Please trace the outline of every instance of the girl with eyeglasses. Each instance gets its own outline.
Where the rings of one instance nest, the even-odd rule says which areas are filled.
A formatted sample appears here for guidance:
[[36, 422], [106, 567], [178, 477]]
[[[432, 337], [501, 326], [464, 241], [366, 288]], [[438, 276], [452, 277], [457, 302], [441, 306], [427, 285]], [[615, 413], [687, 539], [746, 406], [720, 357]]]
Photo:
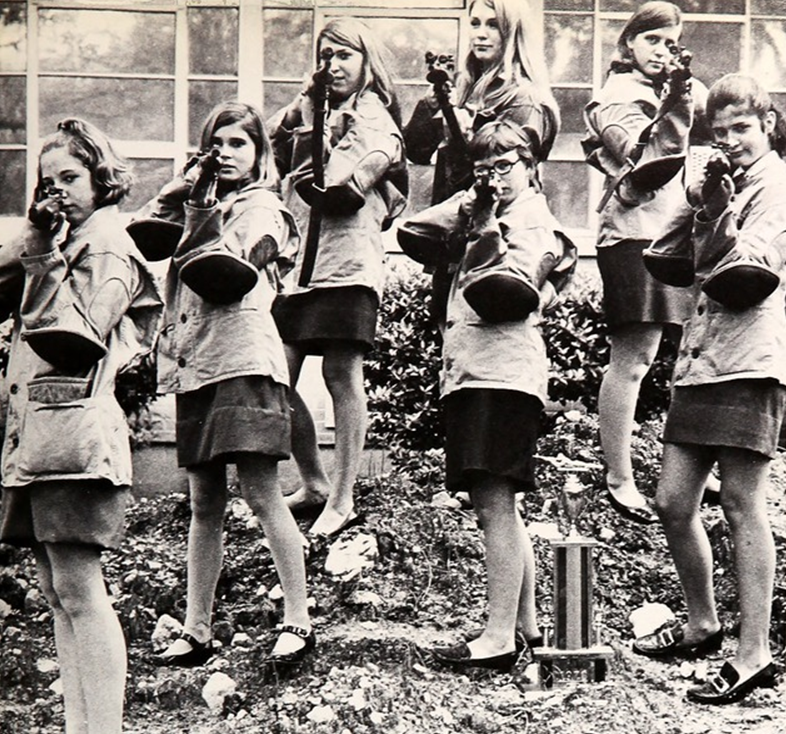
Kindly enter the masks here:
[[[490, 122], [477, 132], [470, 144], [475, 182], [472, 188], [410, 218], [399, 227], [398, 238], [404, 252], [423, 264], [437, 264], [454, 255], [460, 261], [451, 284], [444, 335], [442, 392], [446, 426], [446, 485], [450, 491], [468, 491], [484, 534], [488, 583], [488, 620], [482, 628], [468, 631], [463, 643], [433, 650], [437, 659], [451, 666], [509, 670], [526, 647], [542, 645], [535, 609], [535, 560], [530, 539], [516, 506], [516, 493], [534, 490], [533, 463], [542, 407], [546, 399], [548, 368], [544, 342], [539, 329], [540, 314], [567, 281], [575, 261], [575, 250], [554, 218], [537, 183], [535, 146], [524, 129], [506, 120]], [[525, 296], [531, 309], [513, 317], [507, 298], [498, 304], [491, 293], [500, 289]], [[473, 301], [472, 286], [491, 280], [495, 287]], [[464, 245], [454, 253], [447, 252], [459, 240]]]

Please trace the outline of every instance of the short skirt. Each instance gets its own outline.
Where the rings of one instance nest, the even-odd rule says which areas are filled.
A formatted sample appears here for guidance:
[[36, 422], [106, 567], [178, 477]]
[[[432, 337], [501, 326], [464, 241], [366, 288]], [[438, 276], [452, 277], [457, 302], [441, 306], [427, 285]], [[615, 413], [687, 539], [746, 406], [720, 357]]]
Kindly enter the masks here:
[[467, 490], [477, 472], [504, 477], [514, 481], [520, 492], [535, 489], [534, 459], [543, 405], [538, 398], [518, 391], [480, 388], [467, 388], [448, 394], [444, 399], [444, 408], [446, 435], [446, 485], [452, 491]]
[[176, 397], [176, 440], [178, 464], [182, 467], [196, 466], [218, 459], [233, 463], [237, 453], [258, 453], [279, 460], [288, 459], [290, 450], [291, 420], [287, 387], [266, 376], [248, 376], [228, 379]]
[[786, 389], [773, 379], [744, 379], [697, 386], [674, 387], [663, 435], [664, 441], [669, 443], [732, 447], [747, 449], [770, 458], [776, 458], [780, 429], [786, 407]]
[[130, 488], [114, 486], [106, 480], [85, 479], [38, 482], [22, 487], [6, 488], [2, 489], [2, 507], [0, 513], [0, 542], [26, 547], [41, 543], [62, 543], [95, 546], [101, 549], [114, 549], [119, 546], [124, 534], [125, 511], [130, 498]]
[[627, 240], [611, 246], [597, 248], [597, 262], [603, 285], [603, 303], [606, 320], [610, 330], [623, 325], [644, 323], [681, 325], [692, 311], [694, 298], [693, 289], [668, 286], [654, 279], [645, 268], [642, 256], [643, 250], [651, 243], [647, 241]]
[[347, 341], [359, 343], [364, 352], [373, 349], [379, 303], [377, 295], [372, 289], [360, 286], [323, 288], [296, 294], [278, 296], [273, 307], [273, 314], [282, 340], [289, 344], [295, 344], [309, 354], [322, 354], [329, 343], [336, 341]]

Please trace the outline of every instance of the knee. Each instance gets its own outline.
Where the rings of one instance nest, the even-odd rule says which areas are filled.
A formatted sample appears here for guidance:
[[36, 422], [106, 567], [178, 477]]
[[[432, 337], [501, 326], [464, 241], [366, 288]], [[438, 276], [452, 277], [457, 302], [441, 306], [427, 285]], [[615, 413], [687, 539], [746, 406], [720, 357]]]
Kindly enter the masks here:
[[684, 505], [671, 497], [657, 495], [654, 504], [654, 508], [661, 522], [664, 526], [675, 527], [689, 523], [691, 519], [691, 514], [686, 511]]
[[212, 494], [201, 492], [192, 494], [190, 505], [191, 507], [192, 519], [198, 522], [222, 522], [226, 506], [226, 499], [223, 493]]
[[[92, 606], [91, 588], [89, 584], [82, 583], [77, 579], [66, 577], [57, 580], [51, 587], [52, 598], [49, 602], [55, 612], [63, 612], [71, 619], [75, 619], [89, 611]], [[102, 592], [106, 595], [106, 588], [102, 585]]]

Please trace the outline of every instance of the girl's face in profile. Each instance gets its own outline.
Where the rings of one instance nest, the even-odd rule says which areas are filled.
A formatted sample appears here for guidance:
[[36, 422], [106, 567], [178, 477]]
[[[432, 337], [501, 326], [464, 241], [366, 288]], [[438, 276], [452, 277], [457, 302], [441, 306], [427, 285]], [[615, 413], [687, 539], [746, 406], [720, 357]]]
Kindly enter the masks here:
[[323, 47], [332, 48], [334, 53], [330, 63], [330, 71], [333, 76], [333, 81], [330, 86], [330, 92], [332, 97], [342, 101], [359, 91], [364, 81], [364, 57], [361, 52], [349, 46], [333, 42], [325, 38], [320, 45], [320, 52]]
[[60, 146], [45, 151], [40, 158], [40, 183], [44, 186], [55, 186], [62, 192], [61, 210], [72, 227], [80, 226], [96, 209], [97, 190], [94, 185], [91, 171], [78, 159], [69, 153], [68, 148]]
[[714, 140], [725, 152], [733, 166], [746, 169], [772, 150], [770, 136], [775, 128], [776, 116], [772, 110], [763, 119], [743, 105], [730, 105], [718, 110], [712, 119], [711, 124]]
[[669, 48], [678, 43], [682, 30], [681, 26], [668, 26], [661, 28], [642, 32], [627, 40], [626, 44], [632, 55], [634, 62], [638, 69], [648, 77], [655, 77], [668, 70], [673, 56]]
[[248, 134], [238, 122], [218, 128], [211, 137], [211, 147], [218, 148], [221, 166], [218, 177], [221, 181], [234, 183], [248, 176], [256, 164], [256, 149], [253, 141]]
[[486, 68], [495, 63], [502, 57], [503, 49], [503, 40], [495, 11], [482, 0], [478, 0], [471, 6], [470, 17], [470, 42], [471, 50], [476, 59]]

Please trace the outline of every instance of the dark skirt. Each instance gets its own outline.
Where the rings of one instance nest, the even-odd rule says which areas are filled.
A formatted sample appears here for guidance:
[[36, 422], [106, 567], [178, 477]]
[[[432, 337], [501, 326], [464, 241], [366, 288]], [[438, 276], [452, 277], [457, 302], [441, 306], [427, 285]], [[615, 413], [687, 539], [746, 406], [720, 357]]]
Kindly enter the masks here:
[[129, 487], [117, 487], [105, 480], [86, 479], [39, 482], [24, 487], [6, 488], [2, 489], [2, 508], [0, 520], [0, 542], [27, 547], [40, 543], [62, 543], [95, 546], [101, 549], [113, 549], [118, 547], [123, 537], [125, 512], [130, 496]]
[[650, 243], [646, 241], [626, 240], [612, 246], [597, 248], [597, 262], [603, 284], [603, 303], [606, 320], [611, 331], [622, 325], [644, 323], [681, 325], [693, 309], [694, 293], [693, 288], [678, 288], [662, 284], [650, 275], [643, 263], [642, 252]]
[[664, 428], [664, 441], [679, 444], [693, 444], [705, 446], [723, 446], [747, 449], [770, 458], [776, 457], [780, 429], [786, 407], [786, 389], [775, 380], [767, 379], [744, 379], [704, 385], [679, 387], [674, 388]]
[[323, 288], [297, 294], [279, 296], [274, 303], [273, 314], [282, 339], [285, 343], [296, 345], [309, 354], [322, 354], [331, 341], [348, 341], [358, 343], [365, 352], [373, 348], [379, 302], [376, 293], [368, 287], [351, 287]]
[[444, 398], [444, 407], [446, 431], [446, 485], [452, 492], [467, 489], [475, 473], [479, 472], [507, 478], [519, 485], [519, 491], [535, 489], [534, 456], [539, 433], [542, 404], [536, 397], [517, 391], [510, 390], [467, 388], [451, 393]]
[[290, 408], [287, 388], [268, 377], [260, 376], [249, 376], [228, 379], [176, 397], [176, 437], [178, 464], [183, 467], [193, 466], [220, 459], [232, 464], [236, 453], [258, 453], [280, 460], [288, 459], [290, 448]]

